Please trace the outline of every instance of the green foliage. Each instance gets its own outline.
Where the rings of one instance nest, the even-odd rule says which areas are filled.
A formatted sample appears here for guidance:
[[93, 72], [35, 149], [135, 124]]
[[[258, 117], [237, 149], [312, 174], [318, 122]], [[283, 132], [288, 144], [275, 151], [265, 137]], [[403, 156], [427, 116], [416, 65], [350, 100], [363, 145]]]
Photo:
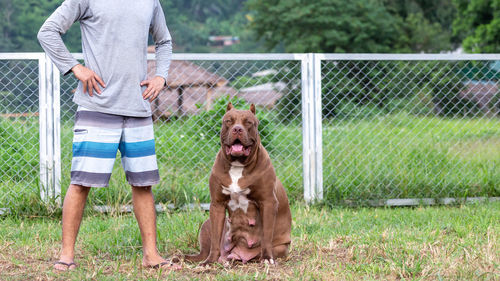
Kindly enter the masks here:
[[451, 47], [450, 42], [451, 32], [444, 30], [442, 26], [437, 22], [431, 22], [421, 13], [410, 13], [404, 20], [401, 26], [401, 36], [397, 45], [401, 51], [412, 52], [437, 52], [450, 49]]
[[[215, 100], [211, 109], [190, 117], [189, 121], [189, 134], [194, 137], [206, 138], [215, 142], [214, 145], [220, 145], [220, 130], [223, 117], [226, 111], [227, 105], [230, 101], [237, 109], [247, 110], [251, 107], [244, 99], [237, 97], [229, 98], [229, 96], [224, 96]], [[269, 113], [262, 110], [257, 109], [256, 115], [259, 120], [259, 125], [258, 129], [260, 134], [262, 143], [267, 150], [271, 149], [271, 144], [274, 134], [274, 125], [271, 121]]]
[[[245, 29], [247, 21], [243, 7], [245, 0], [218, 0], [210, 1], [188, 0], [160, 0], [166, 16], [166, 21], [172, 35], [175, 49], [186, 52], [209, 52], [225, 50], [208, 47], [208, 36], [213, 35], [224, 35], [239, 36], [244, 39], [242, 43], [228, 48], [243, 51], [259, 50], [259, 43], [254, 41], [250, 32]], [[43, 23], [64, 0], [1, 0], [0, 5], [0, 51], [42, 51], [37, 41], [36, 34]], [[75, 23], [63, 36], [63, 40], [70, 51], [77, 52], [81, 51], [81, 44], [79, 24]]]
[[[334, 118], [343, 119], [349, 117], [364, 118], [383, 113], [390, 113], [410, 109], [407, 103], [412, 102], [412, 109], [416, 113], [425, 112], [425, 105], [410, 101], [418, 98], [430, 80], [429, 74], [433, 68], [427, 63], [418, 64], [398, 61], [340, 61], [326, 63], [325, 68], [330, 69], [324, 76], [322, 81], [323, 89], [322, 97], [323, 101], [323, 116], [327, 118]], [[405, 77], [401, 78], [401, 73], [405, 73]]]
[[273, 77], [269, 75], [266, 76], [258, 77], [241, 76], [237, 77], [232, 81], [231, 82], [231, 87], [235, 88], [236, 89], [241, 89], [258, 85], [264, 84], [273, 81]]
[[397, 40], [397, 21], [378, 1], [364, 0], [346, 1], [336, 0], [301, 1], [291, 0], [248, 0], [248, 7], [253, 13], [254, 18], [250, 25], [257, 35], [265, 41], [266, 45], [271, 48], [283, 42], [286, 52], [389, 52]]
[[296, 122], [302, 120], [302, 107], [301, 109], [302, 101], [302, 97], [301, 92], [297, 89], [291, 89], [293, 90], [286, 91], [284, 95], [278, 101], [276, 106], [278, 113], [278, 118], [284, 123]]
[[494, 53], [500, 52], [500, 0], [454, 0], [458, 11], [458, 15], [453, 23], [454, 33], [458, 38], [463, 38], [463, 46], [465, 50], [469, 52]]
[[[228, 50], [231, 51], [242, 51], [251, 52], [259, 49], [259, 46], [252, 40], [252, 36], [245, 28], [247, 21], [243, 7], [245, 0], [216, 0], [212, 1], [194, 0], [160, 0], [166, 15], [166, 20], [174, 42], [174, 46], [178, 51], [187, 52], [215, 52]], [[213, 35], [239, 36], [242, 43], [233, 46], [220, 49], [209, 47], [210, 43], [208, 39]]]
[[432, 84], [433, 101], [435, 108], [435, 112], [440, 115], [447, 116], [477, 116], [479, 109], [475, 103], [460, 96], [460, 91], [462, 91], [464, 87], [460, 75], [459, 70], [465, 68], [465, 62], [459, 62], [452, 64], [447, 64], [433, 72], [431, 86]]
[[[30, 120], [18, 121], [18, 124], [7, 121], [0, 120], [0, 139], [2, 140], [0, 143], [0, 166], [2, 171], [2, 175], [6, 176], [15, 181], [20, 181], [33, 179], [33, 171], [37, 171], [39, 158], [38, 155], [38, 141], [33, 138], [26, 139], [25, 136], [29, 136], [29, 129], [34, 131], [38, 129], [37, 119], [28, 119]], [[17, 165], [10, 165], [14, 160]]]
[[[433, 52], [452, 49], [451, 39], [457, 42], [470, 34], [477, 34], [464, 41], [465, 48], [491, 52], [495, 49], [485, 49], [482, 45], [498, 44], [498, 24], [495, 18], [498, 14], [498, 0], [475, 0], [469, 5], [468, 1], [458, 0], [454, 1], [461, 11], [455, 23], [454, 37], [450, 36], [452, 23], [457, 15], [455, 5], [449, 0], [432, 1], [428, 0], [356, 0], [352, 1], [330, 0], [307, 1], [293, 0], [270, 1], [258, 0], [216, 0], [212, 1], [190, 0], [160, 0], [166, 16], [166, 20], [173, 37], [175, 51], [184, 52], [263, 52], [265, 43], [268, 51], [313, 52]], [[42, 23], [61, 4], [62, 0], [5, 0], [0, 2], [0, 51], [42, 51], [36, 39], [36, 34]], [[76, 22], [62, 38], [71, 52], [81, 51], [81, 44], [79, 26]], [[238, 36], [242, 43], [222, 48], [211, 47], [208, 38], [212, 35], [223, 35]]]
[[62, 1], [38, 0], [2, 0], [0, 3], [0, 51], [40, 51], [41, 49], [36, 39], [36, 35], [40, 27], [50, 14]]
[[254, 13], [254, 18], [250, 25], [259, 37], [263, 39], [269, 48], [276, 46], [283, 43], [286, 51], [291, 52], [387, 52], [435, 52], [451, 49], [450, 39], [451, 35], [451, 18], [454, 14], [454, 8], [450, 0], [432, 1], [417, 1], [413, 0], [401, 1], [384, 1], [362, 0], [349, 1], [333, 0], [305, 1], [287, 0], [282, 1], [248, 0], [248, 8]]

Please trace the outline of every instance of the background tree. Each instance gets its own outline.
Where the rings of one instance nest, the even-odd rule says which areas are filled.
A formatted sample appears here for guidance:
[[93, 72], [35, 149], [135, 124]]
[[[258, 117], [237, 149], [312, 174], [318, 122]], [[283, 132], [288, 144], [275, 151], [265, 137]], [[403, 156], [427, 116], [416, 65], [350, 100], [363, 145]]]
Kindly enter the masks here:
[[42, 50], [35, 38], [39, 28], [48, 16], [47, 11], [54, 10], [58, 5], [55, 1], [45, 0], [2, 0], [0, 3], [0, 31], [2, 36], [0, 38], [0, 50], [5, 51], [37, 51]]
[[283, 43], [286, 52], [389, 52], [396, 43], [398, 36], [398, 20], [390, 14], [380, 2], [368, 0], [355, 0], [351, 1], [331, 0], [304, 1], [299, 0], [249, 0], [247, 8], [252, 12], [253, 19], [250, 26], [265, 43], [269, 49]]
[[371, 0], [356, 0], [352, 1], [330, 0], [307, 1], [295, 0], [249, 0], [247, 6], [254, 18], [250, 26], [266, 44], [270, 48], [283, 43], [286, 51], [295, 52], [435, 52], [451, 49], [451, 24], [455, 12], [453, 4], [448, 0], [431, 1], [427, 0], [406, 0], [402, 1], [390, 0], [381, 1]]
[[471, 52], [491, 53], [500, 52], [500, 0], [454, 0], [458, 11], [458, 14], [453, 23], [454, 34], [459, 38], [463, 38], [463, 46], [466, 51]]
[[[351, 1], [329, 0], [306, 1], [302, 0], [214, 0], [210, 1], [198, 0], [160, 0], [166, 15], [166, 19], [174, 40], [174, 49], [178, 52], [274, 52], [293, 51], [346, 52], [437, 52], [456, 47], [449, 42], [459, 43], [464, 36], [459, 37], [465, 31], [456, 31], [457, 36], [452, 36], [452, 23], [456, 13], [454, 2], [463, 3], [468, 1], [456, 0], [355, 0]], [[61, 4], [63, 0], [1, 0], [0, 5], [0, 51], [42, 51], [36, 39], [36, 33], [45, 19]], [[80, 30], [77, 23], [64, 36], [64, 40], [71, 52], [81, 52]], [[240, 37], [240, 44], [219, 48], [211, 46], [208, 38], [212, 35], [227, 35]], [[468, 9], [467, 13], [483, 13], [481, 9]], [[475, 31], [473, 27], [467, 27], [467, 32]], [[471, 2], [494, 2], [492, 1], [475, 0]]]

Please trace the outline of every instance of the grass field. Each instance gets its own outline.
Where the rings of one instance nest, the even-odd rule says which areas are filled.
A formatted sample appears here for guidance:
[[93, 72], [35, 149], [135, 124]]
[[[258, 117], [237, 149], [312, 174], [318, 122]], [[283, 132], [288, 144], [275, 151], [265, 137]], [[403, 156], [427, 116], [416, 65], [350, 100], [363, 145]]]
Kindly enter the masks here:
[[[208, 268], [201, 268], [191, 264], [184, 264], [180, 272], [164, 272], [141, 268], [140, 234], [132, 214], [103, 215], [87, 212], [82, 225], [77, 245], [77, 261], [79, 268], [73, 272], [58, 274], [51, 269], [51, 264], [58, 256], [61, 234], [60, 217], [0, 217], [0, 280], [157, 280], [161, 279], [182, 280], [192, 279], [239, 280], [271, 279], [278, 280], [498, 280], [500, 276], [500, 202], [446, 207], [388, 208], [359, 208], [355, 209], [308, 207], [301, 205], [292, 205], [293, 222], [291, 251], [287, 260], [278, 260], [278, 265], [274, 267], [254, 263], [245, 265], [237, 264], [227, 267], [216, 264]], [[182, 253], [191, 253], [197, 251], [197, 231], [200, 224], [209, 214], [201, 211], [161, 213], [158, 218], [160, 252], [167, 257]]]
[[[367, 118], [327, 121], [323, 127], [323, 156], [324, 186], [326, 202], [330, 204], [341, 204], [346, 201], [361, 203], [370, 199], [500, 196], [500, 119], [474, 118], [451, 119], [435, 117], [419, 117], [404, 113], [371, 116]], [[156, 124], [155, 130], [158, 160], [162, 182], [154, 188], [157, 201], [179, 205], [189, 202], [209, 202], [208, 177], [215, 156], [219, 148], [217, 134], [207, 135], [193, 129], [190, 119]], [[31, 208], [44, 209], [39, 203], [38, 119], [19, 120], [1, 120], [2, 147], [0, 168], [3, 172], [0, 182], [0, 208], [9, 207], [14, 213], [28, 213]], [[279, 125], [273, 123], [272, 134], [266, 141], [278, 175], [283, 182], [292, 201], [301, 202], [303, 191], [302, 164], [302, 131], [299, 125]], [[126, 204], [130, 202], [130, 189], [127, 184], [120, 164], [117, 160], [109, 189], [96, 189], [90, 196], [90, 204]], [[72, 131], [72, 121], [62, 122], [61, 131], [62, 155], [62, 182], [63, 194], [69, 183]]]

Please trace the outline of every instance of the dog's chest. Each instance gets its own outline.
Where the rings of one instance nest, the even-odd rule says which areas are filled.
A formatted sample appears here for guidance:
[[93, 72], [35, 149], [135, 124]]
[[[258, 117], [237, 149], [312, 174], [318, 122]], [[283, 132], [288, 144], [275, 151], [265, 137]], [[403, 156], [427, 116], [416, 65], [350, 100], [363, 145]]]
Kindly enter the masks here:
[[228, 207], [234, 212], [237, 208], [242, 209], [246, 214], [248, 207], [249, 201], [247, 196], [250, 192], [250, 188], [241, 188], [238, 183], [239, 179], [243, 177], [243, 172], [244, 166], [237, 162], [232, 162], [229, 172], [229, 175], [231, 179], [231, 184], [227, 187], [222, 185], [222, 193], [230, 196], [230, 199], [228, 203]]

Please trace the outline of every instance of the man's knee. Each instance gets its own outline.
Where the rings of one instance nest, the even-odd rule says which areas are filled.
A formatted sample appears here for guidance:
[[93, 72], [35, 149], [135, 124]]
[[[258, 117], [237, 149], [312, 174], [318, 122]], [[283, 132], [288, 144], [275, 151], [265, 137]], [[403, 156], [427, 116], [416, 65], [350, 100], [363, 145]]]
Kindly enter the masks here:
[[151, 191], [152, 187], [153, 186], [132, 186], [133, 191], [137, 191], [142, 192], [146, 191], [147, 192]]
[[84, 186], [80, 185], [72, 184], [70, 186], [70, 190], [71, 188], [73, 192], [78, 193], [82, 193], [84, 194], [89, 192], [91, 188], [91, 187]]

